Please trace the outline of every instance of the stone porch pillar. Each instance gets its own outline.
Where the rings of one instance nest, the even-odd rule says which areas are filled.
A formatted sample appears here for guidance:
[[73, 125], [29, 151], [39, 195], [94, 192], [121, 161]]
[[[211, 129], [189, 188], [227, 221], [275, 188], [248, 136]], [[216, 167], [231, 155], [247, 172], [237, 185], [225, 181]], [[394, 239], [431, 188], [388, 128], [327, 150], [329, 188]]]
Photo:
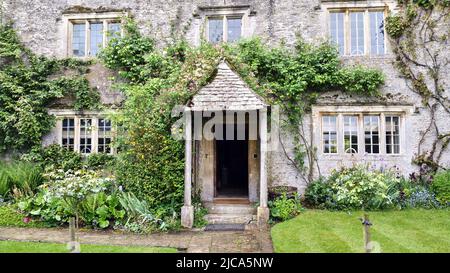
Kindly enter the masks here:
[[259, 110], [260, 146], [260, 204], [257, 210], [257, 219], [259, 227], [264, 227], [267, 223], [269, 218], [268, 197], [267, 169], [266, 167], [267, 149], [267, 108]]
[[194, 220], [194, 209], [192, 205], [192, 143], [192, 120], [190, 108], [186, 108], [185, 113], [185, 170], [184, 193], [184, 205], [181, 210], [181, 222], [182, 226], [188, 228], [192, 228]]

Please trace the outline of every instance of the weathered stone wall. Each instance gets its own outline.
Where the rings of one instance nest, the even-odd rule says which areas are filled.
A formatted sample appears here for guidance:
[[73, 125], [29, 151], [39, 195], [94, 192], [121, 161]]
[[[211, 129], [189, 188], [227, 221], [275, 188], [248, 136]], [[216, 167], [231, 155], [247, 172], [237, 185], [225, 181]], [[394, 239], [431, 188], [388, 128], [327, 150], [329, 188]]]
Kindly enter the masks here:
[[249, 6], [253, 17], [250, 24], [250, 34], [264, 37], [268, 42], [277, 43], [284, 41], [291, 45], [295, 40], [296, 34], [301, 34], [306, 40], [316, 40], [325, 34], [324, 30], [327, 26], [320, 23], [320, 18], [323, 13], [320, 9], [320, 0], [285, 1], [273, 0], [155, 0], [151, 1], [141, 0], [43, 0], [39, 1], [29, 0], [4, 0], [6, 20], [12, 20], [21, 37], [22, 41], [33, 50], [38, 53], [50, 56], [64, 57], [65, 50], [63, 46], [64, 29], [62, 17], [65, 12], [72, 10], [105, 12], [110, 11], [127, 11], [135, 18], [143, 33], [153, 37], [162, 45], [170, 40], [174, 33], [183, 35], [194, 44], [198, 42], [202, 20], [199, 8], [211, 6]]
[[[127, 11], [134, 17], [144, 34], [155, 38], [160, 47], [179, 35], [185, 36], [193, 45], [199, 44], [203, 23], [201, 6], [248, 6], [248, 22], [245, 32], [246, 36], [260, 36], [269, 44], [274, 45], [283, 42], [292, 45], [298, 34], [308, 41], [312, 42], [323, 40], [327, 34], [326, 5], [331, 1], [309, 0], [213, 0], [209, 1], [195, 0], [88, 0], [4, 0], [6, 18], [12, 20], [23, 42], [35, 52], [48, 56], [65, 57], [64, 39], [66, 30], [62, 19], [63, 13], [69, 9], [80, 9], [95, 11]], [[389, 99], [381, 102], [374, 102], [362, 97], [349, 97], [334, 93], [324, 94], [318, 105], [355, 104], [363, 102], [366, 106], [382, 104], [404, 104], [413, 106], [414, 110], [407, 120], [407, 145], [405, 153], [401, 157], [381, 158], [358, 158], [358, 162], [363, 161], [380, 161], [388, 167], [397, 166], [402, 173], [406, 174], [414, 170], [415, 166], [411, 164], [411, 160], [418, 147], [420, 135], [426, 128], [430, 116], [422, 106], [420, 97], [409, 90], [406, 84], [392, 64], [394, 58], [388, 47], [388, 54], [381, 57], [358, 57], [344, 58], [343, 62], [349, 64], [360, 64], [381, 69], [386, 76], [386, 83], [381, 92]], [[269, 175], [271, 185], [285, 184], [304, 189], [305, 181], [290, 164], [281, 149], [270, 154]], [[108, 93], [111, 86], [108, 80], [108, 72], [99, 65], [94, 65], [89, 76], [91, 84], [101, 90], [103, 102], [120, 101], [120, 95]], [[343, 164], [350, 164], [352, 161], [332, 160], [318, 154], [321, 173], [326, 175], [331, 170]], [[449, 114], [441, 111], [436, 115], [444, 131], [450, 131]], [[303, 129], [311, 142], [312, 116], [306, 116]], [[395, 12], [395, 1], [351, 1], [369, 5], [373, 3], [386, 3]], [[292, 137], [284, 137], [287, 153], [292, 155]], [[442, 165], [450, 166], [450, 152], [446, 151], [442, 158]], [[448, 98], [450, 90], [448, 80], [444, 85]], [[443, 75], [448, 75], [450, 71], [446, 70]], [[431, 145], [430, 140], [425, 143]], [[315, 176], [319, 175], [316, 169]]]

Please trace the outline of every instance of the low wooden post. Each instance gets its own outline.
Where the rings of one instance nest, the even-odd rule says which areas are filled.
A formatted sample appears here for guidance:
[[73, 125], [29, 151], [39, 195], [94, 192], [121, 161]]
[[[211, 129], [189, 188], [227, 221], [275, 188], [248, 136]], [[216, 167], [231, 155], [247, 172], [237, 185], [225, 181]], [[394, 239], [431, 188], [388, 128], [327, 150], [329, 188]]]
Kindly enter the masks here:
[[79, 253], [80, 251], [79, 245], [77, 241], [76, 240], [76, 228], [75, 217], [71, 217], [69, 221], [69, 227], [70, 241], [68, 244], [68, 248], [71, 253]]
[[369, 219], [369, 217], [367, 213], [365, 213], [363, 218], [362, 221], [364, 237], [365, 252], [367, 253], [371, 253], [372, 249], [370, 244], [371, 240], [370, 227], [372, 224]]

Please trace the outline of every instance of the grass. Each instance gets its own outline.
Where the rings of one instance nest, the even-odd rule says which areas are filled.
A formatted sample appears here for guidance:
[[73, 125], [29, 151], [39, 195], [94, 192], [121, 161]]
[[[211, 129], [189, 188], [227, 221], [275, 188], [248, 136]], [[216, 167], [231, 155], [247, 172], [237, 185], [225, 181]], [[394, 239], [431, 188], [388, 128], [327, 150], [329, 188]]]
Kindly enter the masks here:
[[34, 220], [30, 220], [32, 221], [26, 224], [23, 220], [25, 216], [16, 210], [14, 207], [10, 206], [1, 206], [0, 204], [0, 227], [23, 227], [36, 228], [40, 228], [49, 227], [45, 223]]
[[[68, 253], [67, 247], [65, 244], [45, 243], [29, 242], [7, 241], [0, 241], [0, 253]], [[104, 245], [92, 245], [86, 244], [81, 246], [81, 253], [175, 253], [178, 251], [173, 248], [145, 247], [118, 246]]]
[[[271, 231], [275, 252], [284, 253], [301, 253], [305, 252], [334, 253], [356, 253], [364, 251], [363, 234], [363, 228], [359, 219], [364, 214], [360, 212], [337, 212], [314, 210], [307, 210], [295, 218], [274, 226]], [[375, 244], [377, 251], [389, 253], [421, 253], [450, 252], [450, 210], [428, 210], [416, 209], [414, 210], [369, 212], [369, 217], [373, 225], [371, 229], [372, 240]]]

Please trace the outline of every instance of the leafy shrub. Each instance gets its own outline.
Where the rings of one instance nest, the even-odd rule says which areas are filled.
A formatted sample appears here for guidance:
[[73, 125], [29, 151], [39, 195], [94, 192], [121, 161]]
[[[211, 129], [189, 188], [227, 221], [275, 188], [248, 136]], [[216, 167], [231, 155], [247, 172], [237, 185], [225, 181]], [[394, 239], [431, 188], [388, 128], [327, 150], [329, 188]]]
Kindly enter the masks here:
[[115, 194], [108, 195], [103, 192], [94, 194], [88, 195], [86, 199], [81, 203], [80, 217], [84, 223], [87, 223], [95, 227], [98, 227], [103, 229], [108, 227], [111, 225], [111, 221], [115, 221], [115, 226], [120, 225], [120, 221], [125, 217], [125, 210], [123, 210], [121, 205], [119, 201], [119, 197]]
[[124, 91], [127, 95], [127, 99], [121, 111], [118, 115], [120, 126], [126, 133], [118, 142], [122, 151], [118, 156], [116, 172], [118, 181], [123, 185], [125, 190], [132, 192], [140, 199], [145, 199], [150, 207], [158, 214], [163, 212], [167, 215], [158, 215], [162, 218], [173, 218], [173, 210], [180, 211], [183, 202], [184, 174], [184, 143], [172, 137], [172, 125], [178, 118], [172, 117], [172, 111], [176, 105], [184, 105], [192, 94], [187, 88], [190, 82], [194, 82], [197, 87], [203, 85], [214, 70], [217, 64], [218, 50], [209, 45], [204, 45], [197, 49], [189, 49], [189, 53], [185, 60], [185, 65], [177, 63], [178, 59], [164, 60], [171, 63], [170, 67], [174, 72], [167, 78], [148, 78], [144, 85], [126, 87]]
[[67, 171], [66, 173], [62, 170], [57, 170], [44, 175], [50, 181], [44, 185], [55, 197], [64, 199], [65, 198], [73, 198], [81, 200], [86, 198], [90, 194], [95, 194], [107, 190], [113, 184], [114, 180], [111, 178], [106, 178], [102, 177], [96, 172], [89, 170]]
[[424, 167], [418, 172], [410, 175], [411, 179], [399, 178], [391, 172], [369, 171], [367, 167], [361, 166], [351, 167], [333, 171], [331, 176], [327, 179], [321, 179], [309, 185], [305, 192], [305, 200], [306, 204], [316, 208], [335, 209], [365, 209], [369, 210], [395, 207], [399, 209], [408, 208], [423, 208], [427, 209], [436, 208], [440, 208], [448, 205], [449, 181], [449, 171], [438, 173], [435, 177], [435, 181], [431, 185], [432, 174]]
[[387, 208], [393, 205], [398, 193], [394, 191], [390, 197], [388, 194], [389, 185], [400, 182], [391, 172], [369, 171], [366, 166], [356, 166], [349, 168], [344, 168], [338, 171], [334, 171], [330, 177], [329, 182], [334, 193], [333, 197], [336, 204], [336, 208], [341, 209], [380, 209]]
[[111, 39], [107, 47], [102, 50], [100, 57], [108, 68], [119, 71], [120, 76], [132, 82], [137, 83], [141, 82], [145, 75], [142, 75], [146, 65], [146, 60], [145, 56], [153, 51], [154, 47], [154, 43], [152, 39], [141, 36], [135, 22], [130, 19], [128, 19], [124, 25], [124, 30], [125, 34], [124, 37], [115, 37]]
[[391, 15], [386, 18], [386, 30], [389, 35], [393, 38], [398, 38], [402, 36], [405, 28], [405, 23], [404, 19], [400, 16], [395, 15]]
[[425, 188], [421, 188], [423, 189], [419, 189], [416, 191], [412, 192], [410, 196], [407, 200], [406, 203], [406, 207], [411, 208], [421, 208], [432, 209], [439, 208], [440, 206], [439, 202], [437, 201], [435, 196], [434, 193]]
[[114, 164], [115, 157], [113, 155], [102, 153], [93, 153], [95, 154], [90, 154], [86, 159], [85, 165], [87, 169], [96, 170], [107, 168], [110, 167]]
[[119, 197], [119, 201], [122, 206], [126, 212], [127, 218], [124, 227], [129, 230], [135, 232], [148, 232], [153, 230], [156, 225], [159, 230], [165, 230], [167, 226], [162, 220], [155, 217], [152, 212], [148, 203], [144, 200], [139, 200], [134, 194], [130, 192], [128, 193], [122, 192]]
[[320, 179], [315, 181], [309, 184], [305, 191], [304, 197], [305, 199], [305, 203], [309, 206], [322, 209], [334, 207], [333, 202], [333, 192], [328, 182], [324, 177]]
[[56, 144], [53, 144], [46, 147], [41, 147], [35, 148], [29, 153], [23, 155], [22, 160], [29, 162], [34, 162], [40, 165], [45, 169], [50, 170], [56, 170], [60, 169], [65, 171], [72, 170], [88, 169], [93, 170], [98, 170], [114, 166], [115, 158], [113, 155], [102, 153], [93, 153], [84, 158], [81, 154], [71, 150], [69, 150]]
[[443, 206], [447, 206], [450, 205], [450, 170], [445, 170], [447, 171], [442, 171], [437, 173], [434, 177], [434, 179], [431, 188], [434, 193], [435, 193], [436, 197], [436, 198]]
[[282, 196], [278, 197], [273, 200], [269, 201], [269, 206], [272, 219], [284, 221], [288, 220], [298, 215], [302, 210], [300, 199], [298, 195], [299, 194], [295, 194], [293, 198], [288, 198], [287, 194], [282, 194]]
[[390, 172], [370, 171], [367, 166], [358, 165], [350, 168], [343, 168], [339, 170], [334, 170], [328, 179], [323, 178], [309, 185], [305, 192], [305, 202], [309, 205], [319, 208], [334, 209], [364, 209], [369, 210], [390, 208], [398, 204], [400, 196], [401, 180]]
[[193, 226], [196, 228], [200, 228], [205, 227], [208, 223], [205, 218], [205, 217], [208, 213], [208, 212], [207, 208], [205, 208], [200, 200], [195, 200], [193, 201], [194, 211], [194, 222]]
[[76, 216], [80, 221], [86, 225], [103, 228], [110, 227], [110, 220], [121, 220], [124, 216], [124, 212], [121, 208], [118, 200], [112, 191], [114, 179], [101, 177], [97, 172], [85, 170], [69, 171], [58, 170], [44, 175], [49, 181], [45, 183], [40, 187], [40, 191], [33, 197], [26, 198], [18, 204], [19, 208], [31, 216], [38, 217], [48, 224], [57, 225], [67, 223], [70, 217]]
[[43, 227], [48, 227], [45, 223], [38, 221], [33, 220], [25, 215], [19, 212], [17, 208], [15, 206], [9, 205], [0, 205], [0, 227], [38, 227], [36, 228]]
[[32, 197], [28, 197], [21, 200], [18, 204], [19, 209], [25, 213], [28, 216], [39, 219], [41, 221], [51, 226], [55, 226], [63, 224], [68, 223], [70, 217], [75, 214], [70, 206], [63, 200], [52, 195], [47, 189], [43, 188], [36, 195]]
[[0, 161], [0, 196], [3, 196], [3, 198], [7, 198], [9, 196], [13, 196], [18, 198], [24, 195], [33, 195], [39, 185], [41, 185], [44, 181], [41, 168], [35, 164], [19, 161], [7, 163]]
[[61, 169], [65, 171], [72, 170], [80, 170], [83, 166], [83, 159], [80, 153], [75, 152], [62, 147], [56, 144], [45, 147], [41, 147], [35, 148], [29, 153], [22, 156], [23, 160], [31, 162], [35, 162], [41, 165], [45, 168], [50, 169]]
[[433, 176], [435, 172], [435, 171], [426, 164], [421, 164], [419, 170], [419, 171], [411, 173], [409, 176], [410, 182], [418, 186], [428, 187], [432, 184], [433, 180]]

